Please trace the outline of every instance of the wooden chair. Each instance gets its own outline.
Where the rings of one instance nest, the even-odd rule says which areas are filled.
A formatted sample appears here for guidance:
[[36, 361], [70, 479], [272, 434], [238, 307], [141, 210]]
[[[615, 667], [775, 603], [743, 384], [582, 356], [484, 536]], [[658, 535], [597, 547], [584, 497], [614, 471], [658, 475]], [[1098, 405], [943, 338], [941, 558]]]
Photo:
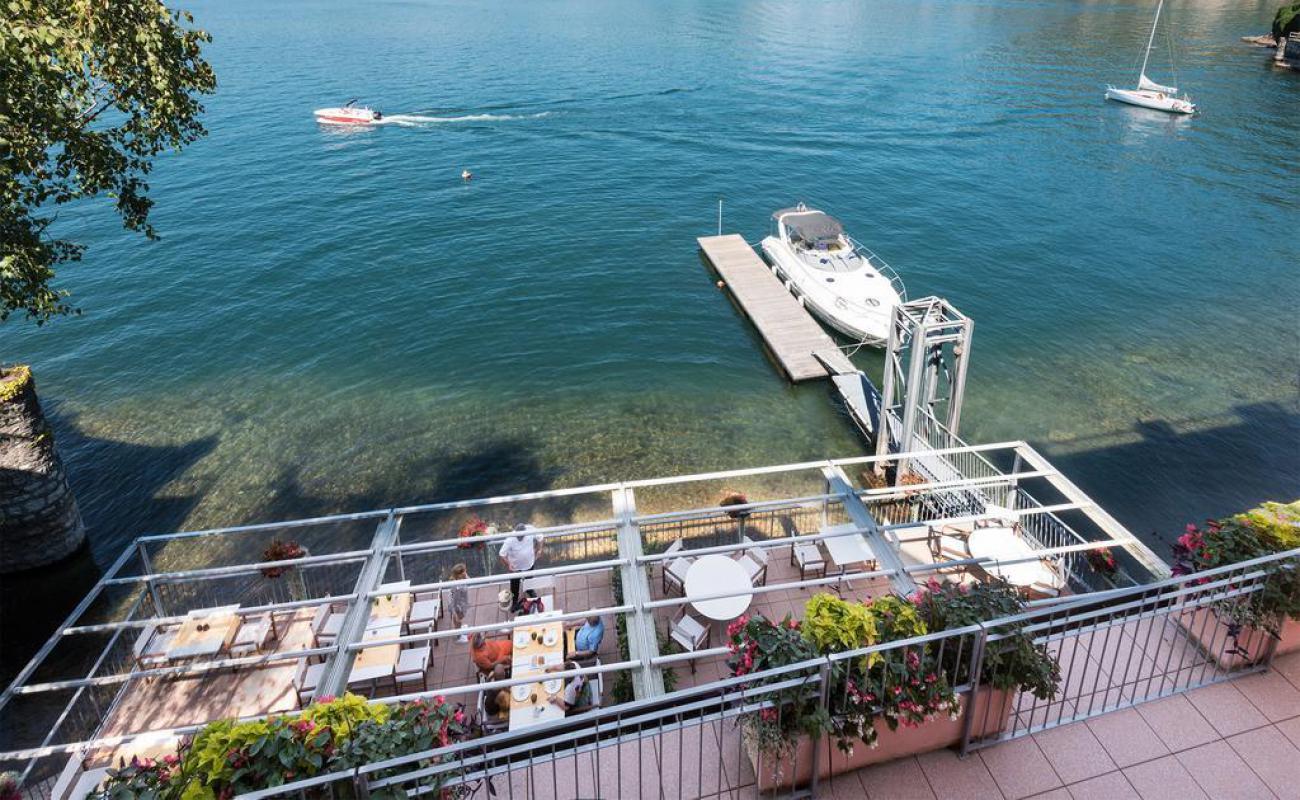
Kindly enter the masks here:
[[[692, 560], [686, 557], [679, 556], [662, 562], [662, 585], [663, 593], [666, 597], [672, 590], [684, 596], [685, 590], [684, 584], [686, 574]], [[665, 555], [675, 554], [683, 549], [684, 545], [682, 539], [677, 539], [664, 551]]]
[[235, 658], [247, 656], [262, 652], [271, 633], [272, 628], [270, 614], [262, 614], [251, 617], [243, 617], [229, 650], [230, 656]]
[[485, 692], [479, 691], [477, 695], [477, 716], [482, 735], [486, 736], [491, 734], [503, 732], [509, 730], [509, 719], [508, 714], [504, 717], [486, 714]]
[[168, 630], [158, 626], [143, 628], [133, 647], [133, 656], [139, 669], [150, 669], [166, 666], [168, 662], [167, 652], [175, 636], [176, 630]]
[[314, 694], [325, 669], [325, 663], [310, 664], [305, 660], [301, 660], [294, 681], [294, 685], [300, 707], [304, 707], [312, 701]]
[[[687, 652], [695, 652], [699, 650], [708, 648], [711, 637], [711, 631], [709, 627], [702, 624], [686, 612], [684, 606], [672, 622], [668, 632], [670, 639]], [[692, 659], [691, 664], [692, 675], [696, 672], [696, 662]]]

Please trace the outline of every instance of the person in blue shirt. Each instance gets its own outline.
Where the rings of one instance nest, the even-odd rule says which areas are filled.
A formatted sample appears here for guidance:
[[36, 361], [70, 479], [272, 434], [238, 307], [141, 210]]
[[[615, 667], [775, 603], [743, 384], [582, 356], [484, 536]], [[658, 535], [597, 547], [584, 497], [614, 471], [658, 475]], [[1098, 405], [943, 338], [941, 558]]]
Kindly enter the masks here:
[[569, 655], [569, 659], [583, 660], [590, 659], [595, 657], [603, 639], [605, 628], [603, 621], [599, 616], [591, 616], [578, 626], [573, 640], [573, 651]]

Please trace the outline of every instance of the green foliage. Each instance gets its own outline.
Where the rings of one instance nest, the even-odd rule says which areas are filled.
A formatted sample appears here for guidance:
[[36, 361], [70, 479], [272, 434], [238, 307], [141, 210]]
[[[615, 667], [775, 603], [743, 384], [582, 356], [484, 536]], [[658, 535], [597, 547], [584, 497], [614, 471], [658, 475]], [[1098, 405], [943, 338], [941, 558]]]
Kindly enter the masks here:
[[[1173, 547], [1174, 575], [1185, 575], [1294, 549], [1300, 545], [1300, 535], [1292, 524], [1300, 519], [1300, 500], [1288, 504], [1270, 503], [1226, 519], [1207, 522], [1203, 529], [1191, 524]], [[1234, 638], [1243, 626], [1264, 630], [1275, 636], [1279, 635], [1282, 620], [1287, 617], [1300, 620], [1300, 571], [1293, 562], [1274, 561], [1265, 564], [1266, 577], [1259, 591], [1217, 603], [1214, 610], [1227, 621]]]
[[1289, 33], [1300, 32], [1300, 3], [1291, 3], [1280, 7], [1275, 16], [1272, 26], [1272, 34], [1276, 40], [1286, 38]]
[[806, 605], [802, 634], [813, 646], [818, 653], [842, 652], [870, 645], [878, 640], [877, 618], [863, 604], [846, 601], [835, 595], [827, 593], [819, 593], [810, 598]]
[[[1002, 581], [971, 585], [931, 580], [910, 597], [930, 631], [952, 630], [1015, 615], [1023, 611], [1023, 599], [1014, 588]], [[982, 682], [1002, 690], [1017, 689], [1029, 692], [1043, 701], [1054, 697], [1060, 678], [1059, 664], [1044, 646], [1035, 644], [1031, 635], [1025, 632], [1023, 623], [999, 626], [995, 632], [1004, 638], [989, 642], [984, 653], [981, 674]], [[951, 644], [943, 649], [941, 671], [959, 684], [970, 682], [970, 641], [960, 645]]]
[[207, 725], [175, 755], [159, 761], [137, 759], [112, 772], [102, 788], [89, 796], [93, 800], [222, 800], [238, 794], [440, 747], [466, 735], [464, 709], [446, 703], [441, 697], [391, 707], [368, 703], [353, 694], [316, 704], [299, 714], [249, 722], [220, 721]]
[[341, 740], [349, 736], [358, 725], [367, 721], [382, 723], [389, 717], [390, 709], [385, 705], [368, 703], [363, 697], [349, 693], [339, 698], [312, 705], [302, 713], [302, 718], [319, 725], [331, 728], [336, 738]]
[[51, 286], [57, 265], [80, 258], [83, 247], [48, 235], [54, 205], [105, 194], [112, 197], [125, 227], [155, 239], [148, 217], [152, 205], [146, 180], [156, 156], [168, 149], [180, 149], [206, 133], [198, 118], [203, 109], [196, 97], [215, 90], [215, 75], [201, 56], [201, 46], [211, 39], [205, 32], [188, 27], [194, 21], [188, 14], [169, 10], [157, 0], [5, 0], [0, 25], [0, 279], [0, 322], [17, 312], [40, 323], [73, 310], [63, 293]]
[[[743, 616], [728, 625], [729, 667], [734, 677], [792, 665], [816, 658], [819, 654], [812, 642], [800, 633], [800, 623], [788, 616], [779, 624], [757, 615]], [[742, 718], [747, 738], [758, 751], [771, 758], [771, 763], [780, 764], [791, 752], [800, 734], [816, 736], [829, 727], [829, 721], [817, 700], [817, 694], [800, 685], [765, 696], [773, 705]], [[789, 672], [756, 679], [753, 687], [797, 677]]]

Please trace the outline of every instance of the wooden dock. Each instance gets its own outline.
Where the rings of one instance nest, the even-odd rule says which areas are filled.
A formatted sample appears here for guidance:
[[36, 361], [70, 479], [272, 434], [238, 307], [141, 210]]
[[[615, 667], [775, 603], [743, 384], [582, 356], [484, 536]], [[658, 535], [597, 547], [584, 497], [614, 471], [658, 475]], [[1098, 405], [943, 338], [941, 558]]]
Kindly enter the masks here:
[[739, 307], [754, 325], [778, 364], [792, 383], [820, 379], [836, 374], [855, 373], [856, 369], [834, 342], [740, 235], [730, 234], [697, 238], [700, 248], [719, 275]]

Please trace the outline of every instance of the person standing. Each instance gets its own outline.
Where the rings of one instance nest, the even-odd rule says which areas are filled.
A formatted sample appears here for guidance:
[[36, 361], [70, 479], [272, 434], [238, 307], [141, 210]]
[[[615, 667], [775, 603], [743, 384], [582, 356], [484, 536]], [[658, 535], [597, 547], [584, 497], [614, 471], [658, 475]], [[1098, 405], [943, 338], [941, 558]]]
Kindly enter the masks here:
[[[533, 569], [541, 549], [541, 543], [536, 535], [529, 533], [534, 526], [521, 523], [516, 525], [512, 536], [505, 539], [499, 553], [499, 560], [508, 571], [516, 573]], [[518, 604], [521, 596], [521, 578], [514, 577], [510, 579], [511, 607], [515, 608]]]
[[[450, 593], [451, 597], [451, 609], [453, 626], [459, 629], [466, 628], [465, 619], [467, 615], [469, 606], [469, 594], [468, 587], [461, 585], [452, 588]], [[462, 563], [458, 563], [453, 566], [451, 574], [451, 580], [465, 580], [469, 577], [466, 565]], [[460, 643], [467, 643], [469, 639], [467, 635], [463, 633], [456, 639]]]

